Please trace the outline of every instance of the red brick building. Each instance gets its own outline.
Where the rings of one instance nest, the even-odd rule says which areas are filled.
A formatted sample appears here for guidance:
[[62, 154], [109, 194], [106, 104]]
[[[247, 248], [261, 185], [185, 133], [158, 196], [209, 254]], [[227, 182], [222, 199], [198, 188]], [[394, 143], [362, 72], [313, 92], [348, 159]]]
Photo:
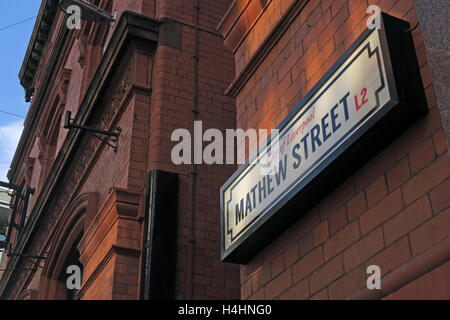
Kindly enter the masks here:
[[[117, 9], [117, 20], [114, 26], [83, 21], [80, 30], [69, 30], [66, 26], [67, 16], [58, 9], [59, 0], [44, 0], [41, 7], [20, 75], [27, 97], [32, 99], [23, 134], [11, 168], [11, 182], [36, 189], [30, 201], [27, 222], [20, 234], [14, 229], [12, 240], [12, 252], [47, 257], [41, 261], [11, 254], [4, 262], [5, 268], [18, 270], [4, 273], [1, 282], [1, 298], [63, 299], [74, 295], [66, 290], [66, 265], [78, 264], [83, 266], [83, 284], [77, 295], [79, 299], [138, 299], [142, 294], [142, 282], [146, 212], [147, 174], [156, 169], [176, 173], [179, 187], [168, 190], [170, 201], [178, 201], [172, 225], [176, 223], [176, 268], [171, 276], [173, 282], [172, 297], [182, 299], [194, 298], [219, 299], [239, 298], [239, 266], [220, 262], [219, 227], [219, 188], [235, 168], [231, 166], [174, 166], [171, 161], [171, 132], [178, 128], [191, 128], [196, 117], [206, 126], [223, 129], [235, 127], [234, 99], [223, 94], [234, 75], [233, 56], [223, 45], [223, 39], [215, 29], [230, 4], [226, 1], [167, 1], [140, 0], [126, 1], [90, 1], [113, 14]], [[65, 113], [70, 110], [75, 123], [113, 132], [116, 127], [121, 127], [117, 151], [82, 130], [63, 128]]]
[[[218, 28], [223, 35], [225, 45], [233, 51], [235, 56], [236, 77], [226, 92], [236, 98], [237, 128], [275, 128], [315, 85], [352, 44], [367, 28], [367, 8], [369, 4], [379, 5], [381, 11], [409, 22], [412, 28], [418, 21], [418, 12], [422, 15], [421, 26], [411, 31], [429, 111], [375, 155], [359, 169], [354, 171], [333, 190], [307, 212], [297, 207], [299, 218], [245, 264], [241, 266], [241, 299], [368, 299], [372, 298], [397, 299], [413, 298], [424, 299], [450, 297], [450, 241], [450, 213], [448, 96], [437, 89], [443, 77], [440, 70], [449, 70], [448, 60], [441, 50], [445, 47], [431, 34], [448, 33], [449, 27], [440, 19], [439, 6], [448, 8], [448, 3], [433, 4], [410, 0], [368, 1], [360, 0], [324, 1], [234, 1]], [[366, 267], [377, 264], [381, 270], [381, 290], [367, 290], [366, 285]], [[429, 61], [437, 59], [439, 67], [430, 71]], [[430, 28], [430, 18], [440, 27], [440, 31]]]
[[[450, 163], [448, 144], [450, 138], [445, 56], [430, 30], [430, 18], [440, 22], [439, 10], [420, 1], [406, 0], [373, 1], [384, 12], [418, 26], [410, 31], [426, 98], [427, 113], [399, 133], [359, 168], [355, 169], [304, 213], [300, 208], [296, 220], [240, 264], [221, 262], [221, 210], [220, 189], [238, 167], [234, 165], [174, 165], [171, 159], [171, 133], [179, 127], [193, 131], [194, 121], [202, 121], [204, 129], [273, 129], [279, 125], [366, 29], [368, 1], [362, 0], [323, 1], [316, 0], [222, 0], [97, 0], [92, 3], [117, 16], [115, 26], [83, 21], [79, 31], [66, 28], [67, 17], [58, 8], [59, 0], [43, 0], [20, 74], [20, 80], [31, 103], [24, 130], [8, 177], [13, 184], [36, 189], [30, 199], [23, 229], [11, 228], [10, 255], [3, 254], [0, 293], [1, 299], [129, 299], [152, 298], [201, 299], [292, 299], [449, 298]], [[85, 130], [64, 128], [65, 113], [71, 110], [73, 123], [106, 131], [121, 129], [116, 150], [92, 136]], [[79, 265], [83, 270], [82, 287], [75, 291], [66, 289], [68, 265]], [[367, 290], [366, 267], [377, 264], [381, 270], [381, 290]], [[18, 225], [21, 218], [19, 214], [13, 218]]]

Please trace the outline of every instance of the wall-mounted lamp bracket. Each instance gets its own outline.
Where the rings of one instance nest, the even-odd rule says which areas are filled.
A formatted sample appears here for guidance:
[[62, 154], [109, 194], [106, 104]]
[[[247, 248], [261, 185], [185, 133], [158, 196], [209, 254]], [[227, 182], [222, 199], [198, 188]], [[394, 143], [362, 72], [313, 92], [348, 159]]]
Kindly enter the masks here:
[[19, 256], [23, 258], [30, 259], [44, 260], [47, 258], [44, 256], [37, 256], [25, 254], [19, 253], [11, 252], [8, 254], [7, 252], [7, 256]]
[[[80, 125], [73, 123], [71, 117], [71, 112], [67, 110], [64, 124], [64, 128], [68, 129], [73, 128], [86, 131], [104, 143], [113, 148], [114, 152], [117, 153], [118, 144], [118, 140], [121, 132], [121, 128], [119, 127], [116, 128], [115, 131], [107, 131]], [[105, 136], [105, 138], [98, 136], [99, 135]]]
[[44, 256], [37, 256], [24, 253], [13, 252], [12, 249], [11, 245], [9, 242], [6, 247], [6, 254], [8, 257], [11, 256], [19, 256], [26, 259], [31, 259], [44, 260], [48, 257]]
[[[2, 187], [16, 191], [15, 192], [14, 199], [14, 203], [12, 207], [11, 206], [12, 211], [9, 220], [5, 225], [8, 229], [5, 240], [0, 241], [0, 248], [5, 248], [10, 242], [12, 234], [12, 229], [15, 228], [20, 232], [24, 228], [25, 222], [30, 196], [34, 194], [35, 190], [34, 188], [27, 187], [24, 194], [22, 192], [23, 188], [21, 186], [6, 182], [0, 181], [0, 187]], [[23, 207], [22, 205], [20, 220], [19, 224], [15, 223], [17, 211], [18, 210], [19, 200], [23, 200]]]
[[83, 20], [107, 24], [111, 24], [113, 27], [117, 17], [117, 11], [116, 9], [114, 15], [112, 15], [108, 12], [85, 0], [61, 0], [60, 5], [59, 3], [60, 10], [67, 14], [71, 14], [73, 12], [69, 12], [71, 7], [75, 6], [79, 8], [81, 12], [81, 19]]

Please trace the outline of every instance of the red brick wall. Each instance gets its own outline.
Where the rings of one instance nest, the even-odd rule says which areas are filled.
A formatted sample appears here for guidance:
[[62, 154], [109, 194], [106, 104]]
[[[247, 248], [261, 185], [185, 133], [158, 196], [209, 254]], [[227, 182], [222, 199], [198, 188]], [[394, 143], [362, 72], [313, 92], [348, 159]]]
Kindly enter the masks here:
[[[95, 156], [83, 165], [81, 180], [65, 199], [75, 198], [79, 194], [91, 192], [98, 195], [98, 206], [90, 212], [79, 249], [85, 270], [81, 295], [82, 299], [137, 299], [139, 295], [140, 267], [140, 250], [142, 246], [142, 234], [145, 184], [148, 171], [158, 169], [179, 173], [180, 181], [178, 219], [176, 289], [176, 298], [218, 299], [239, 298], [239, 266], [221, 263], [220, 258], [219, 188], [235, 170], [235, 166], [198, 166], [197, 185], [195, 192], [195, 223], [191, 225], [192, 166], [173, 166], [170, 156], [172, 148], [176, 143], [170, 141], [171, 133], [178, 128], [191, 129], [193, 125], [194, 59], [194, 45], [195, 1], [177, 1], [131, 0], [127, 1], [115, 0], [112, 5], [113, 10], [118, 8], [118, 20], [123, 11], [128, 10], [139, 12], [151, 17], [170, 19], [181, 25], [181, 48], [175, 49], [166, 45], [159, 45], [155, 52], [141, 43], [139, 48], [127, 48], [127, 56], [117, 64], [97, 106], [105, 108], [97, 121], [112, 114], [117, 115], [117, 125], [122, 128], [117, 154], [109, 147], [102, 146], [89, 153]], [[227, 129], [234, 128], [236, 119], [234, 98], [224, 96], [224, 91], [234, 77], [234, 65], [232, 52], [223, 47], [223, 39], [215, 29], [231, 1], [199, 0], [198, 117], [203, 123], [204, 130], [211, 128]], [[82, 44], [82, 40], [90, 41], [97, 38], [90, 33], [85, 40], [76, 31], [62, 65], [71, 71], [64, 110], [71, 110], [74, 117], [100, 61], [98, 48]], [[108, 202], [114, 195], [117, 188], [136, 196], [140, 200], [133, 204], [132, 217], [122, 218]], [[190, 231], [192, 226], [195, 230], [194, 273], [190, 275]], [[8, 296], [14, 299], [19, 293], [27, 275], [23, 274]], [[126, 71], [129, 62], [131, 70], [126, 86], [120, 81]], [[58, 143], [58, 151], [66, 137], [66, 130], [61, 130]], [[40, 274], [35, 274], [31, 289], [38, 289]], [[81, 155], [89, 145], [87, 137], [79, 151]], [[117, 114], [111, 111], [112, 104], [120, 103]], [[129, 228], [121, 228], [129, 219], [133, 225]], [[57, 35], [53, 32], [49, 41], [49, 48]], [[124, 247], [121, 252], [116, 252], [118, 246]], [[72, 165], [77, 168], [77, 157]], [[43, 60], [48, 61], [48, 51]], [[38, 73], [38, 83], [43, 76]], [[60, 16], [58, 25], [64, 22]], [[114, 32], [111, 27], [108, 37]], [[107, 1], [100, 1], [102, 7]], [[55, 195], [56, 201], [62, 196]]]
[[[152, 86], [149, 169], [159, 169], [179, 173], [180, 185], [179, 192], [177, 273], [176, 278], [176, 297], [180, 299], [190, 298], [201, 299], [218, 299], [239, 298], [239, 266], [220, 262], [220, 231], [219, 188], [234, 171], [235, 166], [211, 165], [197, 165], [198, 170], [195, 203], [195, 236], [194, 269], [192, 280], [189, 267], [190, 259], [191, 197], [192, 191], [191, 172], [193, 168], [189, 165], [173, 165], [171, 158], [171, 150], [176, 143], [170, 141], [172, 132], [179, 128], [186, 128], [193, 133], [194, 83], [194, 1], [166, 1], [159, 3], [157, 14], [161, 18], [169, 18], [182, 23], [182, 44], [180, 50], [165, 45], [159, 46], [155, 56]], [[198, 120], [203, 122], [203, 130], [210, 128], [226, 129], [235, 127], [234, 98], [224, 96], [224, 91], [234, 76], [234, 67], [232, 54], [223, 47], [222, 37], [214, 30], [220, 18], [225, 12], [227, 6], [226, 1], [200, 0], [199, 39], [199, 75]], [[194, 284], [191, 292], [190, 285], [191, 279]]]
[[[219, 219], [219, 188], [234, 170], [235, 166], [198, 166], [198, 171], [195, 202], [195, 243], [193, 276], [190, 272], [190, 246], [192, 177], [190, 165], [172, 165], [171, 151], [175, 143], [170, 140], [172, 132], [179, 128], [191, 129], [193, 125], [194, 31], [194, 2], [168, 1], [159, 3], [156, 9], [159, 18], [169, 18], [181, 24], [181, 48], [174, 48], [164, 45], [158, 46], [152, 61], [147, 61], [144, 55], [137, 55], [133, 67], [132, 79], [136, 85], [150, 89], [147, 95], [143, 92], [134, 93], [127, 102], [119, 124], [122, 128], [117, 155], [108, 149], [103, 150], [85, 183], [82, 191], [95, 191], [99, 193], [99, 206], [103, 204], [112, 186], [126, 189], [130, 192], [143, 193], [145, 186], [145, 178], [148, 171], [157, 169], [180, 173], [177, 245], [176, 298], [216, 299], [239, 298], [239, 266], [220, 262]], [[225, 89], [234, 76], [233, 55], [223, 47], [221, 36], [212, 28], [228, 7], [221, 2], [200, 0], [199, 74], [198, 120], [203, 121], [203, 129], [218, 128], [224, 130], [235, 126], [234, 98], [224, 96]], [[131, 258], [122, 262], [116, 262], [121, 256], [114, 255], [114, 262], [108, 262], [114, 275], [110, 286], [99, 287], [101, 282], [95, 281], [83, 297], [87, 299], [113, 292], [112, 298], [138, 298], [135, 285], [137, 270], [118, 277], [118, 264], [122, 264], [122, 269], [137, 268], [136, 260]], [[106, 254], [101, 254], [87, 261], [94, 269]], [[100, 247], [108, 248], [116, 235], [112, 234], [105, 237]], [[112, 93], [107, 93], [104, 104], [108, 104]], [[191, 280], [194, 288], [191, 293]], [[107, 274], [109, 269], [103, 269]]]
[[[241, 298], [246, 299], [337, 299], [346, 298], [365, 287], [367, 265], [379, 264], [383, 276], [447, 238], [450, 233], [450, 178], [450, 163], [425, 51], [419, 28], [412, 32], [430, 112], [421, 119], [338, 187], [257, 255], [246, 265], [241, 266]], [[275, 128], [366, 27], [368, 1], [358, 0], [323, 1], [308, 2], [276, 44], [247, 80], [236, 96], [237, 112], [237, 126], [244, 128]], [[245, 31], [239, 30], [225, 36], [225, 41], [234, 45], [237, 72], [247, 72], [245, 68], [265, 38], [258, 40], [256, 49], [252, 35], [268, 35], [274, 24], [266, 21], [278, 21], [284, 10], [266, 10], [255, 24], [243, 24]], [[417, 20], [413, 0], [370, 1], [370, 4], [380, 5], [382, 11], [416, 24]], [[419, 288], [427, 279], [425, 278], [387, 298], [412, 297], [411, 288]], [[415, 293], [423, 298], [434, 297], [426, 292]], [[241, 42], [231, 38], [242, 36]], [[434, 281], [439, 278], [430, 274]], [[424, 285], [427, 289], [433, 282]]]

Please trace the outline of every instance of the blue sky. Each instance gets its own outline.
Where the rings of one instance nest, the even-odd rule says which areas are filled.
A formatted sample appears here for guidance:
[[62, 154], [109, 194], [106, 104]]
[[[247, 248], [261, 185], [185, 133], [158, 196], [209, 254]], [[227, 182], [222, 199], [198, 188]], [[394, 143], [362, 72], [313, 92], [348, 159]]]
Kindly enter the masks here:
[[[22, 63], [35, 22], [35, 18], [2, 31], [1, 29], [18, 22], [37, 15], [40, 7], [41, 0], [0, 0], [0, 42], [1, 46], [0, 55], [0, 111], [5, 111], [20, 115], [25, 116], [30, 105], [24, 101], [24, 91], [19, 82], [18, 74]], [[23, 127], [23, 119], [0, 112], [0, 180], [5, 182], [8, 170]]]

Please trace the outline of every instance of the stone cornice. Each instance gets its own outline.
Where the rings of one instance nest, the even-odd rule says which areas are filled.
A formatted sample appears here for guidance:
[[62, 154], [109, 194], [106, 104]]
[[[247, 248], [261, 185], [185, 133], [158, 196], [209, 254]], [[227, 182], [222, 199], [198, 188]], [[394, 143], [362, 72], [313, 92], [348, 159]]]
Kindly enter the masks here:
[[41, 104], [47, 97], [50, 88], [49, 84], [56, 75], [58, 73], [53, 71], [61, 68], [61, 64], [68, 51], [69, 46], [66, 42], [73, 40], [70, 35], [74, 33], [70, 31], [64, 26], [60, 26], [55, 32], [57, 32], [52, 49], [49, 54], [50, 56], [46, 64], [45, 70], [40, 71], [43, 73], [40, 80], [40, 89], [36, 92], [24, 123], [24, 128], [11, 164], [11, 168], [8, 177], [9, 181], [14, 182], [18, 175], [21, 169], [20, 164], [24, 162], [24, 157], [27, 156], [27, 151], [33, 141], [32, 137], [35, 135], [36, 128], [44, 109]]
[[47, 43], [50, 33], [59, 5], [59, 0], [43, 0], [39, 12], [26, 53], [19, 75], [21, 85], [25, 88], [25, 98], [28, 102], [33, 92], [36, 73], [43, 54], [44, 49]]

